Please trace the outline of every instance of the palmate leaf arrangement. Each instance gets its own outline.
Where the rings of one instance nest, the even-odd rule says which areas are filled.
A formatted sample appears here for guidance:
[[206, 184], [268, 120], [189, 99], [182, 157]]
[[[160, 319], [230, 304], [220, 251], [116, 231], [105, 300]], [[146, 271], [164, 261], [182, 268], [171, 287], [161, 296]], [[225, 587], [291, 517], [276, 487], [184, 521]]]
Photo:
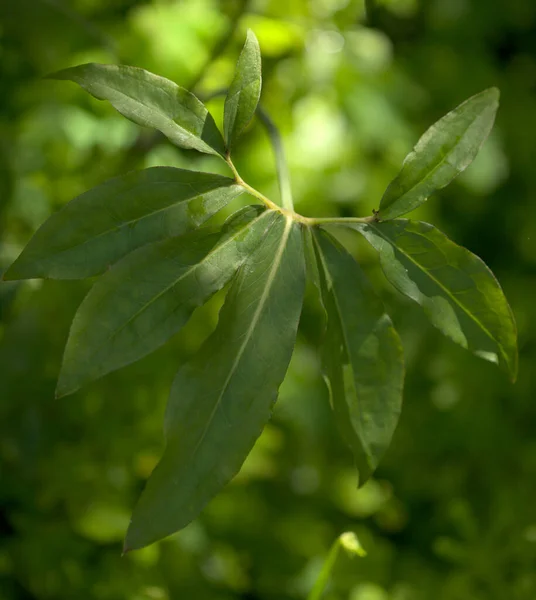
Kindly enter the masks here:
[[[472, 97], [434, 124], [421, 138], [382, 197], [378, 212], [363, 218], [306, 218], [294, 212], [282, 153], [277, 156], [283, 206], [278, 206], [242, 180], [231, 159], [237, 140], [257, 112], [261, 88], [261, 55], [256, 37], [250, 30], [225, 99], [223, 137], [203, 103], [188, 91], [165, 79], [135, 67], [88, 64], [60, 71], [52, 78], [71, 80], [136, 123], [159, 130], [177, 146], [217, 156], [226, 161], [235, 177], [163, 167], [143, 169], [114, 178], [79, 196], [45, 222], [4, 276], [6, 280], [37, 278], [76, 279], [100, 275], [74, 317], [58, 383], [58, 397], [72, 393], [85, 384], [152, 352], [182, 328], [194, 310], [230, 283], [217, 326], [196, 355], [180, 367], [171, 389], [165, 420], [166, 449], [137, 503], [126, 538], [125, 550], [138, 549], [185, 527], [238, 471], [268, 420], [295, 346], [307, 275], [315, 282], [328, 319], [321, 356], [335, 419], [355, 458], [360, 486], [370, 477], [391, 440], [401, 411], [404, 371], [402, 345], [392, 323], [356, 261], [327, 230], [334, 225], [348, 227], [364, 237], [377, 252], [387, 280], [403, 294], [417, 302], [439, 330], [465, 348], [504, 367], [514, 381], [517, 369], [516, 328], [511, 310], [495, 277], [479, 258], [427, 223], [398, 218], [422, 204], [435, 191], [445, 186], [471, 163], [492, 128], [500, 94], [494, 87]], [[240, 194], [247, 193], [258, 203], [238, 210], [219, 228], [202, 224]]]

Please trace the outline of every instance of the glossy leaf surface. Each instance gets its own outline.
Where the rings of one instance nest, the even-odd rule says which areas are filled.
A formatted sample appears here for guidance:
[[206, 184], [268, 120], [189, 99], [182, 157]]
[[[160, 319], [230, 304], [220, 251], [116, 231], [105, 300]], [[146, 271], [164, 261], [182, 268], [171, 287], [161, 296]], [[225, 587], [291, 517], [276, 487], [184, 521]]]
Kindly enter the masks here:
[[126, 541], [126, 549], [139, 548], [179, 530], [195, 518], [205, 505], [238, 471], [269, 418], [293, 350], [304, 293], [305, 271], [300, 226], [278, 213], [275, 223], [263, 241], [240, 270], [227, 296], [216, 330], [192, 359], [179, 370], [171, 391], [165, 422], [167, 444], [163, 458], [151, 476], [135, 510]]
[[224, 135], [228, 150], [234, 145], [237, 139], [254, 116], [261, 93], [261, 58], [259, 45], [254, 33], [248, 29], [246, 42], [239, 57], [234, 78], [230, 86], [225, 100], [224, 111]]
[[274, 212], [265, 212], [253, 219], [240, 218], [226, 234], [207, 228], [145, 246], [129, 254], [98, 280], [81, 305], [74, 319], [65, 353], [57, 390], [59, 396], [71, 393], [86, 383], [114, 370], [137, 360], [158, 348], [185, 324], [194, 310], [225, 285], [248, 256], [262, 240], [274, 221]]
[[197, 150], [204, 153], [219, 155], [224, 155], [223, 139], [212, 117], [202, 102], [190, 92], [167, 79], [137, 67], [89, 63], [60, 71], [48, 76], [53, 79], [74, 81], [97, 99], [109, 101], [116, 110], [135, 123], [161, 131], [169, 140], [179, 147]]
[[492, 129], [499, 102], [499, 89], [491, 88], [470, 98], [431, 126], [420, 139], [411, 153], [406, 157], [401, 171], [388, 187], [380, 203], [379, 216], [382, 220], [392, 219], [409, 212], [418, 207], [434, 192], [446, 186], [471, 163]]
[[499, 284], [492, 273], [480, 258], [448, 239], [444, 234], [428, 223], [400, 219], [390, 222], [351, 226], [360, 231], [379, 253], [382, 268], [388, 280], [402, 293], [421, 305], [433, 324], [452, 340], [485, 359], [503, 365], [514, 380], [517, 372], [517, 355], [516, 328], [512, 313]]
[[404, 374], [403, 353], [401, 343], [391, 321], [362, 271], [351, 255], [332, 238], [324, 232], [316, 232], [314, 236], [321, 277], [322, 297], [328, 316], [328, 320], [322, 355], [324, 372], [328, 383], [332, 406], [339, 429], [353, 452], [358, 470], [358, 484], [363, 485], [375, 469], [390, 443], [400, 415]]
[[4, 279], [52, 278], [59, 279], [73, 279], [89, 277], [101, 273], [120, 258], [142, 245], [180, 234], [200, 225], [244, 190], [232, 180], [222, 176], [167, 167], [155, 167], [130, 173], [110, 180], [77, 197], [48, 219], [35, 234], [19, 257], [5, 274]]

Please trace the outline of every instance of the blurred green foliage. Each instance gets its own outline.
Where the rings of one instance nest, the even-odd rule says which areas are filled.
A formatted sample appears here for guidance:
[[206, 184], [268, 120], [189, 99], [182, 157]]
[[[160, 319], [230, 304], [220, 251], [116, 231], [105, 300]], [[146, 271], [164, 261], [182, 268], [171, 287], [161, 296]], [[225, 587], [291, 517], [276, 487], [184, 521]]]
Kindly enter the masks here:
[[[405, 406], [393, 444], [373, 480], [357, 492], [351, 455], [335, 430], [312, 341], [321, 335], [320, 317], [312, 301], [304, 311], [299, 342], [273, 418], [238, 477], [183, 532], [144, 550], [121, 557], [121, 540], [137, 495], [162, 451], [161, 423], [168, 390], [176, 368], [215, 326], [221, 295], [197, 312], [189, 326], [155, 354], [68, 397], [55, 401], [53, 393], [70, 321], [88, 286], [78, 282], [0, 283], [0, 599], [277, 600], [305, 598], [333, 541], [344, 530], [356, 531], [369, 556], [339, 561], [325, 600], [533, 600], [536, 596], [536, 339], [536, 135], [536, 4], [531, 0], [187, 0], [1, 0], [0, 5], [0, 270], [7, 267], [45, 218], [80, 192], [126, 170], [159, 164], [222, 172], [219, 160], [180, 150], [129, 122], [73, 85], [41, 80], [46, 73], [86, 61], [117, 62], [144, 67], [204, 94], [228, 84], [247, 27], [257, 32], [264, 58], [263, 105], [281, 128], [290, 163], [297, 210], [306, 215], [364, 216], [372, 211], [408, 151], [428, 125], [470, 95], [495, 84], [502, 91], [496, 130], [468, 172], [411, 216], [430, 221], [484, 259], [498, 276], [517, 317], [521, 355], [519, 381], [512, 387], [502, 373], [448, 342], [384, 281], [372, 251], [350, 234], [348, 240], [385, 300], [403, 339], [407, 360]], [[254, 124], [241, 144], [236, 161], [245, 178], [272, 198], [278, 198], [273, 159], [264, 129]], [[210, 105], [221, 125], [222, 100], [214, 99]]]

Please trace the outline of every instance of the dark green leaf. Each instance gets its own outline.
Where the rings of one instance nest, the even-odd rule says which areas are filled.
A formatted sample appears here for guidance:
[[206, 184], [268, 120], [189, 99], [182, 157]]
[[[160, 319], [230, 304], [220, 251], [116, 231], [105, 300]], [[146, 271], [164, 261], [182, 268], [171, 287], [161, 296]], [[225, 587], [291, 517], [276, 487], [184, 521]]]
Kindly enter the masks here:
[[274, 211], [268, 211], [253, 219], [239, 218], [225, 235], [208, 228], [198, 230], [182, 236], [147, 245], [129, 254], [99, 279], [81, 305], [75, 317], [67, 344], [57, 390], [58, 396], [71, 393], [86, 383], [114, 370], [139, 359], [159, 347], [185, 324], [194, 310], [225, 285], [266, 234], [274, 221]]
[[118, 112], [137, 124], [159, 130], [172, 142], [180, 147], [216, 155], [224, 155], [224, 146], [221, 134], [207, 109], [196, 96], [167, 79], [136, 67], [90, 63], [59, 71], [49, 76], [53, 79], [74, 81], [96, 98], [109, 101]]
[[420, 139], [414, 149], [406, 158], [401, 171], [388, 187], [380, 203], [379, 218], [383, 220], [392, 219], [411, 211], [424, 202], [432, 193], [448, 184], [472, 162], [492, 128], [499, 103], [499, 89], [491, 88], [470, 98], [431, 126]]
[[275, 223], [264, 240], [242, 267], [229, 292], [216, 330], [194, 357], [180, 369], [172, 388], [165, 421], [167, 444], [163, 458], [151, 476], [135, 510], [125, 545], [127, 549], [140, 548], [180, 529], [190, 522], [213, 496], [236, 474], [269, 418], [292, 354], [304, 294], [305, 272], [300, 226], [278, 212]]
[[515, 321], [507, 301], [495, 277], [482, 260], [464, 248], [454, 243], [430, 224], [401, 219], [390, 222], [352, 226], [360, 231], [379, 253], [382, 268], [388, 280], [402, 293], [421, 305], [433, 324], [452, 340], [485, 359], [502, 364], [514, 380], [517, 372], [517, 350]]
[[99, 274], [119, 259], [142, 245], [180, 234], [200, 225], [244, 190], [232, 180], [223, 176], [165, 167], [156, 167], [131, 173], [110, 180], [77, 197], [46, 221], [36, 233], [20, 256], [5, 274], [4, 279], [50, 278], [63, 279], [78, 279]]
[[328, 317], [328, 322], [323, 351], [323, 367], [330, 390], [331, 402], [338, 425], [355, 458], [359, 475], [358, 484], [363, 485], [375, 469], [391, 441], [401, 410], [404, 373], [403, 352], [399, 338], [389, 318], [360, 268], [350, 254], [325, 232], [315, 232], [314, 236], [322, 283], [322, 294]]
[[315, 244], [311, 227], [303, 227], [303, 240], [307, 279], [305, 297], [305, 302], [308, 310], [315, 314], [315, 326], [318, 332], [323, 335], [326, 326], [327, 316], [324, 304], [321, 297], [322, 289], [322, 281], [315, 250]]
[[321, 280], [320, 271], [316, 255], [315, 244], [312, 231], [310, 227], [303, 227], [303, 233], [304, 253], [306, 261], [306, 269], [308, 278], [313, 285], [320, 291], [321, 289]]
[[227, 148], [230, 149], [253, 117], [260, 97], [261, 89], [261, 58], [259, 45], [254, 33], [248, 29], [246, 42], [238, 60], [235, 75], [227, 94], [224, 109], [224, 134]]

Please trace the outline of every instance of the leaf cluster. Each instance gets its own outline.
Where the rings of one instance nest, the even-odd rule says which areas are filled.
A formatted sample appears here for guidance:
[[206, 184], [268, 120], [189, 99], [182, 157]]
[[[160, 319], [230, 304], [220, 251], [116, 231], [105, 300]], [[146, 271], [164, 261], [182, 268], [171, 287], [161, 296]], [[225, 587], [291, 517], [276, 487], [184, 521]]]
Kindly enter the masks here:
[[[166, 448], [137, 505], [126, 538], [126, 550], [140, 548], [185, 527], [202, 509], [208, 501], [237, 473], [269, 418], [294, 349], [307, 278], [313, 281], [328, 319], [321, 354], [335, 420], [354, 455], [360, 486], [370, 477], [389, 445], [401, 412], [404, 374], [403, 348], [392, 322], [357, 262], [327, 229], [342, 225], [363, 236], [377, 252], [385, 276], [401, 293], [420, 305], [433, 324], [450, 339], [485, 359], [501, 365], [514, 381], [517, 370], [516, 330], [513, 316], [500, 286], [486, 265], [468, 250], [455, 244], [430, 224], [398, 218], [424, 203], [432, 193], [446, 185], [470, 164], [492, 128], [500, 96], [495, 87], [475, 95], [439, 120], [423, 135], [384, 194], [378, 209], [371, 217], [339, 219], [305, 217], [294, 212], [281, 146], [277, 145], [279, 176], [286, 200], [282, 208], [246, 183], [233, 165], [232, 150], [258, 110], [262, 82], [260, 48], [250, 30], [225, 99], [222, 136], [205, 105], [190, 92], [168, 80], [135, 67], [89, 64], [67, 69], [50, 77], [72, 80], [134, 122], [161, 131], [175, 145], [218, 156], [227, 163], [234, 177], [157, 166], [114, 178], [75, 198], [43, 224], [4, 276], [8, 280], [35, 278], [76, 279], [98, 276], [72, 322], [56, 394], [66, 394], [157, 349], [184, 326], [195, 309], [228, 285], [217, 327], [194, 356], [180, 367], [171, 389], [164, 424]], [[244, 192], [255, 202], [233, 214], [221, 228], [205, 224], [212, 216]]]

